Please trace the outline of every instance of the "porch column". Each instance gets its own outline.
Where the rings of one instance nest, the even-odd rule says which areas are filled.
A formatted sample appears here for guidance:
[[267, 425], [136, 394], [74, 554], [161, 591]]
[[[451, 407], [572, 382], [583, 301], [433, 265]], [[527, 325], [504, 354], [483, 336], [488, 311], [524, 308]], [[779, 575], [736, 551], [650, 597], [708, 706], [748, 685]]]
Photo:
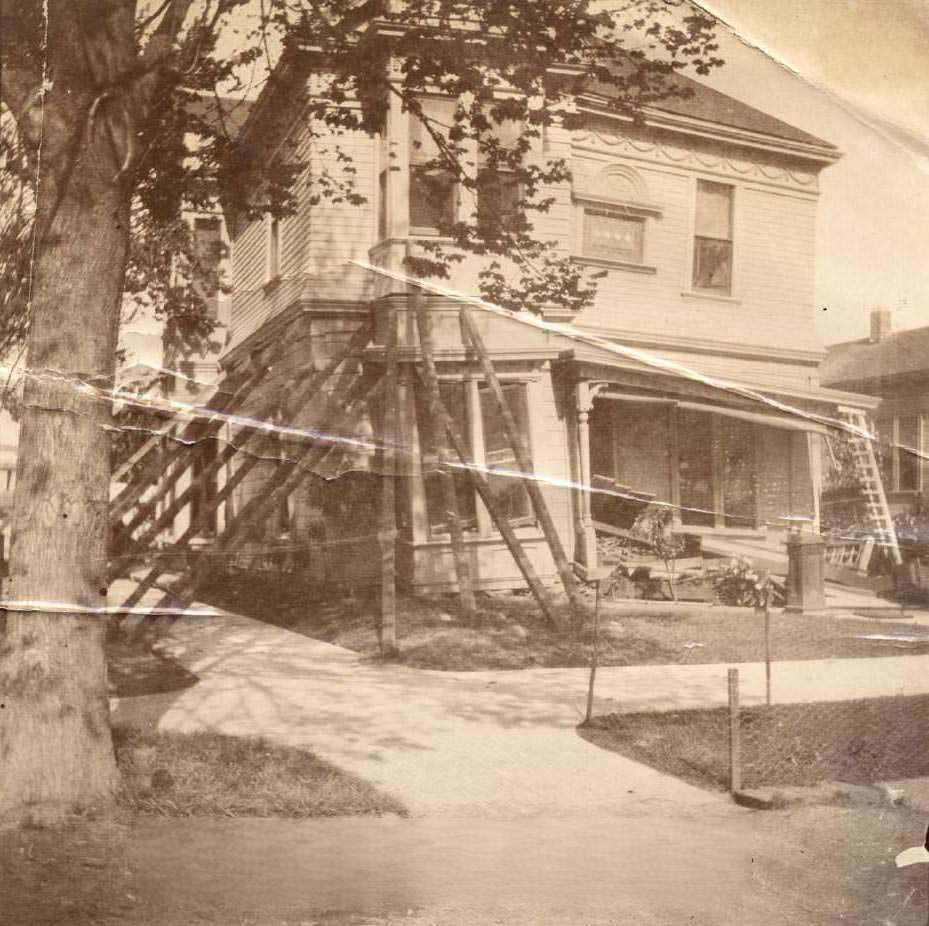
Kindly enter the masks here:
[[596, 537], [591, 512], [591, 488], [589, 415], [593, 407], [593, 402], [597, 389], [587, 382], [579, 382], [576, 386], [578, 453], [578, 481], [580, 485], [578, 502], [577, 547], [574, 558], [588, 570], [597, 567]]
[[808, 431], [807, 438], [810, 476], [812, 489], [813, 511], [813, 520], [812, 529], [814, 534], [819, 534], [821, 530], [821, 503], [822, 481], [822, 446], [820, 434]]

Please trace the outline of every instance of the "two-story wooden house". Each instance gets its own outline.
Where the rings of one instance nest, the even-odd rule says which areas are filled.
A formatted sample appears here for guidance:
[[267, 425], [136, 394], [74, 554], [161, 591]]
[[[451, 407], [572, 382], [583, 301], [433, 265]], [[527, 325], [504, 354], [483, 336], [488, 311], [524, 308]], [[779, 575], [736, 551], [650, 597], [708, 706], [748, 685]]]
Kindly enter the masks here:
[[[525, 318], [478, 307], [473, 312], [502, 381], [564, 546], [581, 570], [597, 565], [598, 499], [589, 489], [593, 478], [670, 505], [679, 530], [712, 538], [740, 537], [763, 543], [797, 522], [818, 529], [820, 438], [839, 405], [870, 407], [869, 399], [820, 387], [813, 317], [814, 239], [819, 173], [840, 157], [832, 145], [695, 82], [690, 97], [649, 108], [641, 125], [611, 112], [605, 87], [592, 86], [576, 103], [585, 123], [571, 132], [558, 125], [545, 128], [541, 154], [569, 162], [572, 178], [551, 189], [553, 207], [535, 220], [538, 236], [586, 267], [606, 271], [593, 306], [572, 317], [558, 310]], [[432, 143], [419, 124], [394, 100], [382, 135], [348, 134], [337, 141], [352, 157], [364, 206], [315, 200], [310, 182], [315, 172], [340, 170], [336, 157], [320, 152], [304, 111], [289, 108], [293, 87], [314, 79], [311, 56], [291, 55], [253, 108], [242, 137], [271, 158], [285, 139], [309, 160], [294, 216], [244, 223], [233, 239], [234, 294], [226, 370], [237, 370], [253, 351], [286, 335], [287, 342], [261, 392], [284, 388], [323, 364], [360, 326], [374, 319], [374, 339], [357, 357], [357, 369], [383, 363], [388, 324], [396, 324], [400, 362], [400, 488], [397, 509], [403, 579], [412, 588], [441, 591], [454, 585], [455, 570], [435, 463], [436, 437], [412, 367], [421, 357], [410, 300], [422, 298], [431, 314], [443, 396], [469, 442], [471, 462], [486, 469], [525, 549], [542, 576], [555, 575], [551, 555], [539, 529], [480, 368], [462, 341], [457, 311], [477, 294], [478, 257], [453, 266], [450, 279], [416, 286], [405, 279], [404, 258], [434, 235], [437, 208], [468, 218], [478, 206], [452, 184], [442, 203], [418, 175]], [[297, 544], [325, 537], [328, 550], [343, 549], [331, 568], [346, 568], [352, 537], [372, 538], [376, 530], [377, 413], [340, 438], [358, 440], [345, 477], [325, 470], [291, 498], [277, 525]], [[462, 477], [457, 495], [468, 551], [479, 585], [490, 588], [519, 584], [519, 574], [482, 504]], [[239, 507], [274, 470], [273, 461], [256, 468], [239, 488]], [[315, 428], [321, 415], [318, 405], [285, 413], [290, 427]], [[435, 96], [423, 104], [438, 120], [455, 102]], [[376, 545], [359, 542], [358, 557], [376, 563]]]

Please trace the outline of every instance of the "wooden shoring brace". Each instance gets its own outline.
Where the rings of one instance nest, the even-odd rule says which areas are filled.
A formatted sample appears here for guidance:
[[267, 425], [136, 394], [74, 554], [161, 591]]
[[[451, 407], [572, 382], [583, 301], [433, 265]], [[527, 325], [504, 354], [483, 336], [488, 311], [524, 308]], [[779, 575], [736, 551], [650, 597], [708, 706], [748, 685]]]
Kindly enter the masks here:
[[472, 621], [477, 613], [470, 562], [465, 547], [454, 475], [449, 466], [449, 455], [447, 444], [449, 438], [448, 425], [443, 419], [443, 408], [434, 358], [432, 334], [432, 321], [419, 288], [411, 285], [408, 296], [415, 309], [417, 328], [423, 360], [423, 377], [428, 407], [432, 418], [445, 518], [450, 537], [458, 585], [461, 611], [466, 620]]
[[545, 538], [569, 602], [579, 620], [585, 612], [584, 603], [579, 591], [577, 581], [545, 499], [534, 475], [530, 454], [508, 403], [486, 347], [468, 307], [462, 307], [460, 311], [460, 322], [466, 345], [470, 344], [477, 356], [489, 390], [497, 406], [507, 438], [514, 451], [518, 469], [523, 476], [522, 480]]
[[[122, 517], [136, 505], [159, 474], [169, 474], [161, 480], [154, 498], [147, 500], [146, 504], [153, 504], [164, 496], [193, 462], [193, 452], [198, 442], [213, 437], [222, 428], [226, 416], [243, 402], [248, 395], [264, 378], [270, 368], [266, 363], [242, 377], [231, 391], [221, 393], [214, 406], [191, 420], [179, 435], [169, 436], [176, 443], [168, 453], [151, 460], [142, 473], [121, 491], [111, 502], [109, 508], [110, 523], [118, 528]], [[188, 458], [179, 466], [171, 470], [172, 465], [187, 453]], [[159, 435], [156, 440], [160, 441], [165, 435]]]
[[447, 431], [453, 447], [473, 487], [480, 497], [516, 564], [525, 579], [545, 618], [557, 629], [564, 629], [545, 588], [539, 579], [509, 521], [499, 506], [486, 477], [468, 458], [467, 445], [440, 398], [437, 404], [437, 423]]
[[397, 460], [396, 443], [398, 435], [397, 419], [398, 406], [397, 319], [395, 311], [389, 305], [386, 311], [388, 324], [385, 348], [385, 365], [382, 413], [381, 457], [382, 462], [380, 523], [378, 535], [381, 560], [381, 592], [378, 634], [381, 655], [387, 658], [395, 658], [399, 652], [397, 639], [396, 588], [397, 583], [396, 560], [397, 529], [396, 516], [396, 466]]
[[[117, 482], [130, 472], [133, 467], [144, 459], [150, 453], [161, 445], [163, 439], [171, 436], [170, 429], [181, 416], [181, 411], [176, 411], [164, 420], [162, 429], [152, 435], [135, 451], [117, 465], [111, 475], [111, 481]], [[223, 386], [228, 386], [228, 381], [223, 381], [202, 391], [195, 400], [198, 405], [204, 406], [213, 401], [217, 395], [229, 395], [221, 391]]]
[[[290, 460], [281, 461], [275, 473], [259, 493], [249, 501], [215, 541], [212, 553], [229, 553], [249, 539], [260, 520], [264, 518], [314, 472], [332, 451], [345, 452], [342, 444], [334, 446], [329, 442], [321, 444], [317, 438]], [[336, 399], [320, 432], [324, 433], [341, 421], [347, 423], [349, 430], [357, 424], [371, 395], [378, 386], [380, 378], [372, 384], [369, 376], [359, 376], [343, 399]], [[175, 585], [162, 601], [178, 600], [185, 606], [192, 600], [203, 577], [202, 563], [197, 563], [187, 568]], [[122, 606], [127, 609], [134, 607], [166, 569], [156, 563]], [[214, 503], [220, 503], [223, 493], [219, 493]]]
[[[191, 524], [183, 538], [195, 536], [203, 519], [217, 510], [238, 484], [261, 462], [271, 443], [271, 437], [264, 428], [245, 424], [230, 440], [224, 449], [154, 522], [138, 540], [139, 545], [144, 546], [155, 540], [160, 532], [170, 525], [178, 514], [194, 497], [199, 488], [217, 475], [237, 454], [245, 450], [252, 441], [259, 441], [258, 446], [251, 450], [244, 461], [231, 476], [212, 504], [205, 508], [197, 522]], [[372, 334], [372, 325], [365, 325], [356, 332], [342, 349], [320, 370], [310, 375], [287, 402], [291, 407], [299, 409], [313, 398], [344, 362], [367, 344]], [[262, 419], [271, 416], [280, 403], [280, 398], [276, 395], [260, 405], [258, 410], [248, 417]], [[146, 519], [143, 511], [127, 525], [122, 536], [128, 536]], [[124, 573], [115, 564], [111, 570], [110, 581]]]

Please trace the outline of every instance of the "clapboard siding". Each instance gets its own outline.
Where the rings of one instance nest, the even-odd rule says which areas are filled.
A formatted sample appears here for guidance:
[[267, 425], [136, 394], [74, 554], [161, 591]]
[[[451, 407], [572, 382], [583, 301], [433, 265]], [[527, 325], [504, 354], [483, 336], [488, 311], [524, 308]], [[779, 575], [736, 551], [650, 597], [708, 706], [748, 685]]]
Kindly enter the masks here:
[[[321, 275], [337, 271], [339, 266], [358, 259], [367, 259], [369, 250], [374, 242], [376, 197], [375, 157], [376, 140], [361, 133], [347, 133], [329, 142], [321, 141], [309, 125], [298, 120], [295, 124], [295, 157], [307, 165], [295, 182], [296, 209], [294, 214], [280, 220], [280, 275], [283, 281], [294, 280], [304, 275]], [[234, 243], [234, 289], [230, 330], [232, 348], [287, 306], [284, 301], [265, 291], [267, 259], [267, 232], [265, 220], [260, 218], [247, 224]], [[350, 156], [355, 175], [355, 191], [367, 199], [361, 206], [324, 198], [317, 202], [321, 188], [319, 177], [326, 173], [337, 181], [346, 180], [345, 164], [338, 157], [339, 150]]]

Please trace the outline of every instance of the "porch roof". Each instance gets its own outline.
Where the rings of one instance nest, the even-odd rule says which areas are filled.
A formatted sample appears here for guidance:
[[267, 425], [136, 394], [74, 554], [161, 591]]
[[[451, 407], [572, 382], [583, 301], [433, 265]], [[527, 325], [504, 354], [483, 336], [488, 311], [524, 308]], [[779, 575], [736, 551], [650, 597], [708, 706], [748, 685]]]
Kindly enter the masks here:
[[838, 406], [872, 410], [880, 403], [875, 397], [812, 385], [736, 380], [707, 374], [694, 367], [665, 358], [653, 351], [644, 351], [611, 342], [593, 345], [590, 338], [582, 335], [578, 340], [584, 342], [561, 351], [559, 357], [574, 379], [634, 388], [647, 393], [657, 393], [685, 402], [701, 399], [723, 409], [727, 405], [755, 411], [778, 419], [774, 426], [792, 417], [800, 429], [815, 430], [830, 426], [845, 427], [833, 417]]

